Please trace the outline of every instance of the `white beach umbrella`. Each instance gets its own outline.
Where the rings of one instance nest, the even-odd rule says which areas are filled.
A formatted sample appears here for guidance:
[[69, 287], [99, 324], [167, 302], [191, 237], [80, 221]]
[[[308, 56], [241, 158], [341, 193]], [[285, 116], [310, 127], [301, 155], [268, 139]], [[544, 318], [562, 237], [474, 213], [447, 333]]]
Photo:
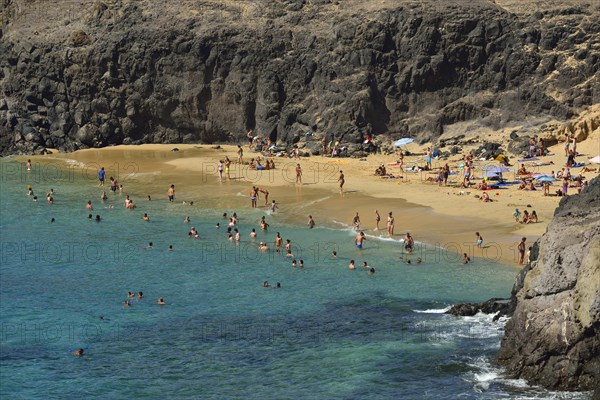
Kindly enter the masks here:
[[597, 164], [600, 164], [600, 155], [597, 156], [593, 158], [589, 159], [589, 162]]

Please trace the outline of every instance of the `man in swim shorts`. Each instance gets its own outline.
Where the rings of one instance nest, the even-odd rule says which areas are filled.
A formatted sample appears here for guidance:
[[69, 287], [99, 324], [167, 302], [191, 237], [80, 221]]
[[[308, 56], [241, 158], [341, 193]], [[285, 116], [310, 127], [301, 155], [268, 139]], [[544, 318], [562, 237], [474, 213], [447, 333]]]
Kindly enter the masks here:
[[168, 190], [167, 195], [168, 193], [168, 198], [170, 203], [173, 203], [174, 200], [175, 186], [172, 184]]
[[357, 235], [355, 239], [355, 245], [357, 249], [362, 250], [363, 246], [363, 241], [365, 240], [365, 236], [364, 232], [359, 232], [361, 233]]

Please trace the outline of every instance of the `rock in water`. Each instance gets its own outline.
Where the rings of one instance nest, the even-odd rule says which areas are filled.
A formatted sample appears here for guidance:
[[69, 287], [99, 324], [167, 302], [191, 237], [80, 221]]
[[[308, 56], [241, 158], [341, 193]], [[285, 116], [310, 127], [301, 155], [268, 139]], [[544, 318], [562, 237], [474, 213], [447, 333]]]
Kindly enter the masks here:
[[535, 244], [533, 253], [539, 256], [523, 271], [517, 284], [514, 297], [516, 308], [507, 325], [498, 356], [499, 363], [505, 366], [509, 374], [552, 389], [567, 390], [596, 390], [599, 396], [600, 380], [600, 177], [596, 177], [582, 194], [562, 198], [546, 233]]

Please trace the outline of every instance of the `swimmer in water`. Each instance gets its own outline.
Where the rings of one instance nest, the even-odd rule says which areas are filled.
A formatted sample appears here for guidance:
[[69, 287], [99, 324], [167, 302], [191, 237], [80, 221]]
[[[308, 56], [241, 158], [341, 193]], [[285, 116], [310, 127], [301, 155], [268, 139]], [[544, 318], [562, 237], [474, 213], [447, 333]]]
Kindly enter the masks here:
[[55, 218], [50, 218], [52, 219], [48, 222], [50, 223], [54, 223], [55, 222]]
[[96, 215], [95, 220], [96, 222], [100, 222], [101, 220], [101, 219], [100, 215]]
[[142, 218], [144, 221], [149, 222], [149, 217], [147, 213], [144, 213], [143, 217]]
[[298, 265], [299, 268], [303, 268], [304, 267], [304, 263], [302, 259], [300, 259]]
[[256, 238], [257, 234], [254, 227], [253, 229], [252, 227], [252, 230], [249, 235], [252, 238]]
[[161, 297], [157, 300], [157, 304], [160, 305], [164, 305], [166, 304], [164, 300], [165, 299]]
[[269, 288], [270, 286], [269, 282], [268, 281], [264, 281], [263, 284], [263, 288]]
[[373, 267], [372, 266], [369, 270], [368, 275], [373, 275], [375, 272], [375, 268]]
[[355, 265], [355, 261], [353, 260], [351, 260], [348, 266], [349, 269], [354, 270], [356, 268]]
[[168, 251], [171, 252], [173, 251], [173, 245], [169, 245], [168, 247]]
[[79, 357], [79, 356], [83, 356], [84, 354], [84, 349], [82, 348], [77, 348], [79, 349], [75, 350], [72, 354]]
[[463, 253], [463, 262], [464, 264], [468, 264], [470, 261], [470, 257], [466, 254], [468, 253]]
[[291, 267], [296, 267], [297, 265], [297, 264], [296, 260], [293, 260], [291, 264], [293, 266]]

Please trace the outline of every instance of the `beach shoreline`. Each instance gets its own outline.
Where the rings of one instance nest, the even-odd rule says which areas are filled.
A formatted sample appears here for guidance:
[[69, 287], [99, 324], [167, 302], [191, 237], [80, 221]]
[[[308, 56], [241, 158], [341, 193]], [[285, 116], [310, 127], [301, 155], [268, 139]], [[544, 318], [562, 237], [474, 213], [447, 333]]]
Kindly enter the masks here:
[[[177, 200], [194, 201], [198, 207], [208, 206], [235, 209], [241, 214], [250, 207], [248, 194], [253, 185], [270, 191], [269, 201], [276, 200], [279, 205], [278, 218], [289, 223], [305, 224], [309, 214], [321, 225], [332, 228], [351, 227], [354, 214], [358, 212], [361, 218], [361, 227], [368, 235], [385, 236], [388, 212], [392, 211], [395, 218], [395, 240], [400, 242], [406, 232], [410, 232], [417, 242], [424, 242], [442, 250], [517, 266], [516, 246], [521, 237], [526, 237], [528, 247], [545, 232], [561, 197], [544, 197], [542, 190], [531, 192], [518, 190], [513, 186], [490, 191], [493, 202], [485, 203], [475, 198], [479, 191], [472, 187], [468, 189], [428, 182], [426, 178], [434, 176], [434, 172], [402, 173], [393, 166], [387, 168], [403, 178], [390, 179], [375, 176], [374, 171], [381, 164], [388, 165], [395, 161], [396, 155], [373, 154], [363, 159], [315, 156], [298, 159], [274, 157], [276, 169], [259, 171], [248, 168], [247, 162], [261, 153], [250, 152], [245, 145], [244, 164], [237, 164], [236, 145], [147, 144], [134, 146], [127, 145], [35, 156], [14, 156], [15, 160], [23, 164], [30, 158], [35, 167], [59, 163], [51, 168], [70, 168], [97, 187], [97, 169], [106, 167], [107, 177], [114, 173], [125, 186], [125, 192], [166, 202], [166, 190], [171, 183], [177, 187]], [[554, 155], [543, 157], [552, 165], [536, 167], [536, 172], [547, 173], [562, 167], [564, 157], [560, 153], [562, 144], [549, 148]], [[517, 224], [512, 215], [515, 208], [537, 212], [539, 222], [531, 224]], [[217, 165], [226, 155], [232, 160], [231, 179], [220, 182], [217, 173]], [[598, 131], [578, 146], [580, 152], [593, 157], [594, 146], [598, 147]], [[419, 163], [427, 146], [414, 145], [410, 150], [414, 155], [404, 158], [407, 163]], [[434, 160], [433, 170], [447, 162], [454, 171], [459, 163], [457, 155], [452, 161]], [[475, 248], [475, 232], [480, 232], [484, 239], [484, 249]], [[338, 177], [342, 170], [346, 180], [343, 194], [339, 193]], [[302, 167], [302, 185], [295, 183], [297, 163]], [[378, 232], [374, 230], [376, 208], [381, 216]], [[449, 184], [460, 180], [460, 173], [450, 177]], [[590, 180], [596, 172], [586, 174]], [[267, 209], [260, 198], [259, 205]], [[484, 163], [476, 163], [480, 168]]]

